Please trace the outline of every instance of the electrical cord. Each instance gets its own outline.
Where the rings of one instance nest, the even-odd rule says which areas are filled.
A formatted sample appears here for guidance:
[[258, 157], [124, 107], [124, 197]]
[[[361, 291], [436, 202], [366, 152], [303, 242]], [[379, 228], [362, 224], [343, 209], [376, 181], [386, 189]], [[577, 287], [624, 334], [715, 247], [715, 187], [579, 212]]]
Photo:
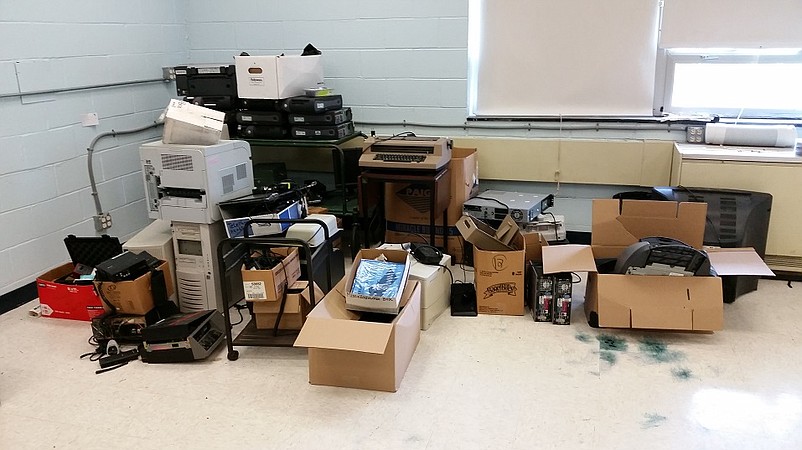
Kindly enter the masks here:
[[509, 206], [499, 200], [495, 198], [491, 198], [479, 196], [475, 196], [471, 198], [475, 198], [480, 199], [491, 201], [493, 201], [499, 204], [505, 208], [505, 214], [509, 214]]
[[374, 145], [383, 142], [400, 137], [416, 137], [416, 133], [409, 131], [405, 131], [393, 135], [389, 137], [385, 138], [378, 138], [372, 143], [366, 147], [362, 149], [362, 153], [364, 153]]

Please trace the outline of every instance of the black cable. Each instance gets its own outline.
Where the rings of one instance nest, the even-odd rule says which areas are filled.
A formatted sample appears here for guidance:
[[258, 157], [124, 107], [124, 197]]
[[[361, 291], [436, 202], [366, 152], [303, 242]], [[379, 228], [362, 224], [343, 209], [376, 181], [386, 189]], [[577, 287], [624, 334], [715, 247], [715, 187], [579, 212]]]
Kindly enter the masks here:
[[551, 225], [552, 224], [553, 225], [555, 234], [555, 241], [559, 241], [558, 232], [558, 224], [556, 218], [553, 213], [546, 211], [548, 212], [542, 213], [545, 214], [551, 215], [552, 219]]
[[474, 196], [476, 197], [471, 197], [474, 198], [481, 199], [491, 201], [493, 201], [501, 205], [505, 208], [507, 215], [509, 212], [509, 206], [497, 199], [479, 196]]
[[232, 327], [240, 324], [244, 321], [244, 317], [242, 314], [241, 310], [243, 309], [247, 309], [247, 306], [243, 305], [235, 304], [233, 306], [237, 311], [239, 315], [240, 320], [238, 322], [234, 323], [231, 324]]
[[438, 264], [438, 266], [443, 268], [447, 270], [445, 271], [448, 271], [451, 281], [451, 284], [454, 284], [454, 279], [452, 271], [447, 266], [440, 264]]
[[362, 149], [362, 153], [366, 152], [369, 149], [374, 145], [378, 143], [384, 142], [399, 137], [405, 137], [407, 136], [412, 137], [416, 137], [415, 133], [410, 131], [405, 131], [393, 135], [389, 137], [385, 138], [378, 138], [372, 143], [368, 146]]
[[[572, 278], [572, 284], [582, 283], [582, 278], [579, 274], [575, 272], [571, 272]], [[575, 276], [579, 279], [576, 281], [573, 280], [573, 276]]]

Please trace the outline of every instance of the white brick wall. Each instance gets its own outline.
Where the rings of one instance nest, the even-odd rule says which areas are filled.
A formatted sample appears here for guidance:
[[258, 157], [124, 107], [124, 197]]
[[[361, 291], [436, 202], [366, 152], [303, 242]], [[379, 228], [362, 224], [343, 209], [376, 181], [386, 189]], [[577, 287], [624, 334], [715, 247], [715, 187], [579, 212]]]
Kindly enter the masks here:
[[[153, 83], [109, 88], [0, 98], [0, 273], [0, 295], [30, 282], [40, 273], [69, 259], [62, 240], [69, 234], [95, 236], [93, 222], [94, 208], [89, 187], [86, 146], [101, 132], [134, 128], [151, 123], [175, 93], [173, 84]], [[0, 95], [59, 89], [155, 78], [161, 77], [161, 67], [185, 63], [188, 58], [186, 15], [188, 2], [155, 0], [58, 2], [39, 0], [16, 2], [2, 0], [0, 7]], [[138, 144], [159, 136], [160, 130], [152, 130], [141, 135], [104, 139], [97, 147], [94, 160], [95, 174], [103, 208], [112, 214], [115, 226], [108, 232], [124, 240], [148, 223], [138, 156]], [[97, 127], [80, 126], [81, 114], [96, 112], [101, 120]]]
[[230, 63], [235, 55], [245, 50], [253, 55], [296, 54], [310, 42], [323, 52], [324, 70], [327, 84], [343, 95], [345, 103], [352, 107], [357, 121], [384, 122], [422, 122], [453, 125], [464, 123], [467, 111], [467, 82], [468, 0], [414, 1], [397, 2], [369, 0], [351, 0], [327, 4], [318, 0], [286, 1], [253, 1], [241, 0], [226, 2], [202, 0], [192, 2], [188, 13], [189, 49], [191, 62]]

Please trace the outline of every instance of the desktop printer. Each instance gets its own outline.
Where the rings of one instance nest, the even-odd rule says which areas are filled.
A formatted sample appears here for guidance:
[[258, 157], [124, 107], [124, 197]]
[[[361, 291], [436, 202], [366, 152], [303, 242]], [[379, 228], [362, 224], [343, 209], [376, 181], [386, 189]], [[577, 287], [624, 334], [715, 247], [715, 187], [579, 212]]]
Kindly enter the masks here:
[[142, 166], [149, 218], [195, 223], [211, 223], [221, 220], [221, 214], [217, 205], [221, 202], [250, 194], [254, 186], [250, 147], [247, 142], [239, 140], [222, 140], [213, 145], [198, 145], [164, 144], [160, 141], [145, 144], [140, 147], [140, 158]]
[[404, 135], [402, 136], [380, 137], [370, 137], [364, 141], [362, 154], [359, 160], [359, 167], [383, 169], [399, 169], [437, 171], [448, 164], [451, 158], [452, 140], [444, 137], [421, 137]]
[[216, 310], [204, 310], [188, 313], [181, 313], [168, 317], [142, 329], [141, 334], [144, 341], [140, 353], [143, 361], [149, 363], [161, 363], [184, 362], [206, 359], [225, 338], [224, 320], [222, 315]]

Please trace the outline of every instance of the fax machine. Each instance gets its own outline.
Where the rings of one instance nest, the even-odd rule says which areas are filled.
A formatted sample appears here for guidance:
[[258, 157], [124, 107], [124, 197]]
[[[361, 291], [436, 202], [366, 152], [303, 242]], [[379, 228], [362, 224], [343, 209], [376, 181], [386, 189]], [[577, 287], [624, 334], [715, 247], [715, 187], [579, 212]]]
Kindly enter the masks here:
[[217, 203], [250, 194], [254, 186], [250, 144], [240, 140], [221, 140], [217, 144], [204, 146], [200, 145], [165, 144], [160, 141], [145, 144], [140, 147], [140, 158], [142, 166], [149, 218], [196, 223], [212, 223], [222, 219]]

